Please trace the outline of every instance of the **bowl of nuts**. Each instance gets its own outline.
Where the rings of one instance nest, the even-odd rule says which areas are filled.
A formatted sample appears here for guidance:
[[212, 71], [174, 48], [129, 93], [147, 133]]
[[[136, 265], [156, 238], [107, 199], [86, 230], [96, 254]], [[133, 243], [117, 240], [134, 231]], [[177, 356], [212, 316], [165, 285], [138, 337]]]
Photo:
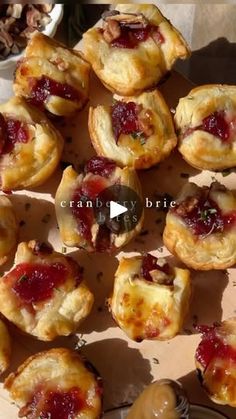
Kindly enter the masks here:
[[18, 59], [20, 59], [29, 39], [34, 31], [38, 30], [49, 36], [54, 36], [55, 33], [63, 15], [63, 4], [25, 4], [22, 2], [24, 4], [14, 3], [0, 5], [0, 71], [13, 67]]

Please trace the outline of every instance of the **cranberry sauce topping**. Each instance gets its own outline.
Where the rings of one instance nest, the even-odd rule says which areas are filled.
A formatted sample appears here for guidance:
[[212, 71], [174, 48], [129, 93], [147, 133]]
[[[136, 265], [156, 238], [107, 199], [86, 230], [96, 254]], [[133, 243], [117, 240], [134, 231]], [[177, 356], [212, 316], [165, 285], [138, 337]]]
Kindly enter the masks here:
[[0, 154], [5, 154], [9, 153], [13, 150], [15, 143], [27, 143], [29, 140], [29, 134], [28, 129], [26, 124], [18, 120], [10, 119], [12, 118], [4, 118], [2, 114], [0, 114]]
[[[107, 178], [110, 177], [116, 168], [116, 163], [112, 160], [102, 157], [97, 156], [90, 159], [85, 166], [84, 171], [86, 175], [90, 173], [94, 175], [83, 181], [80, 187], [76, 189], [72, 198], [73, 203], [72, 212], [78, 223], [78, 227], [81, 234], [86, 240], [92, 244], [92, 237], [91, 230], [95, 218], [94, 211], [97, 207], [93, 204], [92, 207], [86, 205], [87, 201], [94, 203], [95, 200], [98, 195], [109, 186]], [[98, 236], [103, 240], [102, 230]], [[101, 243], [102, 249], [107, 241], [104, 239], [103, 244]], [[100, 248], [98, 244], [98, 249], [100, 252]]]
[[203, 130], [210, 133], [215, 136], [219, 137], [221, 140], [226, 141], [228, 140], [230, 132], [228, 123], [226, 122], [225, 117], [225, 112], [223, 111], [219, 111], [221, 112], [216, 112], [203, 119], [202, 130]]
[[198, 326], [197, 329], [199, 332], [203, 334], [202, 340], [197, 349], [196, 354], [196, 359], [205, 370], [209, 364], [215, 357], [223, 359], [230, 359], [236, 363], [236, 350], [230, 346], [224, 343], [224, 342], [217, 334], [218, 326], [214, 326], [210, 327], [206, 326]]
[[104, 157], [100, 157], [96, 156], [89, 160], [85, 166], [85, 173], [93, 173], [93, 174], [108, 178], [114, 171], [116, 167], [116, 163], [112, 160]]
[[194, 128], [189, 128], [184, 132], [183, 137], [186, 137], [192, 134], [194, 131], [199, 130], [207, 132], [219, 138], [223, 141], [228, 141], [230, 137], [230, 127], [229, 123], [226, 119], [226, 115], [225, 111], [216, 111], [203, 119], [202, 124]]
[[138, 122], [139, 105], [133, 102], [128, 102], [116, 101], [111, 109], [112, 121], [113, 131], [117, 142], [120, 135], [123, 134], [134, 134], [139, 132], [139, 120]]
[[99, 194], [107, 187], [107, 183], [105, 179], [97, 175], [95, 175], [89, 179], [84, 181], [80, 187], [76, 190], [72, 198], [74, 204], [72, 208], [72, 213], [76, 219], [78, 223], [79, 230], [81, 234], [85, 239], [91, 243], [92, 238], [91, 231], [92, 226], [94, 221], [94, 213], [93, 208], [85, 206], [87, 201], [94, 201]]
[[66, 83], [61, 83], [43, 75], [40, 79], [33, 79], [30, 97], [29, 99], [32, 104], [36, 106], [42, 107], [44, 103], [48, 98], [48, 97], [52, 95], [57, 96], [61, 98], [70, 100], [74, 101], [78, 101], [81, 99], [80, 94], [74, 87]]
[[185, 201], [181, 203], [176, 205], [172, 211], [176, 213], [183, 218], [188, 227], [190, 227], [194, 234], [200, 236], [205, 236], [213, 233], [222, 232], [236, 222], [236, 212], [232, 212], [228, 214], [223, 215], [219, 207], [216, 202], [211, 199], [205, 192], [203, 195], [197, 198], [193, 197], [188, 197]]
[[75, 387], [66, 392], [60, 391], [49, 391], [46, 393], [42, 391], [37, 391], [34, 395], [31, 402], [20, 411], [20, 417], [24, 417], [27, 413], [27, 419], [74, 419], [86, 406], [86, 402], [82, 396], [81, 391]]
[[50, 299], [52, 295], [55, 288], [61, 285], [66, 281], [67, 271], [66, 266], [59, 262], [50, 265], [37, 263], [34, 264], [22, 263], [16, 266], [9, 274], [15, 278], [15, 282], [13, 286], [13, 290], [18, 297], [25, 303], [29, 304], [38, 303]]
[[143, 256], [141, 270], [141, 274], [144, 278], [145, 280], [150, 281], [152, 282], [153, 280], [151, 275], [150, 272], [154, 270], [158, 270], [165, 273], [167, 275], [171, 274], [170, 273], [170, 268], [168, 264], [167, 263], [162, 266], [158, 265], [157, 263], [158, 259], [152, 255], [148, 253]]
[[112, 47], [133, 49], [137, 47], [140, 43], [146, 41], [151, 35], [157, 43], [163, 43], [165, 40], [158, 27], [153, 25], [148, 25], [142, 28], [133, 28], [127, 24], [122, 24], [121, 22], [120, 27], [120, 36], [111, 42]]

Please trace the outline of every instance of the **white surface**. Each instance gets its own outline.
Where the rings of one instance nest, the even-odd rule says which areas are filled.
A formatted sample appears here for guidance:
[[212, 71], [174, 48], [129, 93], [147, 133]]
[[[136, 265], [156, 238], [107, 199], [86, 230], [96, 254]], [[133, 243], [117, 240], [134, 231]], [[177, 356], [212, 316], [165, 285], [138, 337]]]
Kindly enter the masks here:
[[[190, 419], [225, 419], [226, 417], [216, 411], [214, 411], [208, 408], [200, 406], [194, 405], [192, 405], [191, 408], [190, 415]], [[120, 408], [122, 409], [117, 409], [113, 411], [105, 413], [104, 418], [105, 419], [125, 419], [128, 413], [129, 408]]]
[[[51, 21], [42, 32], [46, 35], [51, 36], [53, 37], [55, 34], [58, 26], [62, 18], [63, 14], [63, 5], [61, 4], [55, 4], [55, 5], [52, 10], [49, 14], [52, 20]], [[16, 61], [17, 61], [23, 56], [24, 52], [24, 49], [21, 53], [14, 55], [12, 54], [4, 60], [0, 62], [0, 72], [5, 72], [5, 75], [8, 80], [9, 74], [9, 69], [10, 69], [14, 68]], [[4, 77], [4, 74], [1, 74], [2, 77]]]

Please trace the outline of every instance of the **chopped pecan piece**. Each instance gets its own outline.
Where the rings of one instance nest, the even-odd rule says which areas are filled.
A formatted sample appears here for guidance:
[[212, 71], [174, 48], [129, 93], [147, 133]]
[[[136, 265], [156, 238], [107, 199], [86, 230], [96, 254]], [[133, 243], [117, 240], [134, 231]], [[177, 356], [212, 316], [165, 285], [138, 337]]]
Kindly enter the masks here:
[[142, 132], [148, 137], [152, 135], [154, 131], [153, 129], [152, 120], [152, 112], [149, 110], [141, 110], [141, 111], [138, 115], [138, 122], [140, 131]]
[[186, 200], [182, 202], [175, 207], [175, 213], [182, 217], [185, 216], [192, 211], [199, 201], [199, 197], [194, 196], [190, 196], [185, 199]]
[[116, 39], [120, 37], [121, 33], [120, 25], [119, 24], [116, 20], [110, 19], [105, 23], [104, 28], [104, 30], [103, 35], [106, 42], [110, 43]]

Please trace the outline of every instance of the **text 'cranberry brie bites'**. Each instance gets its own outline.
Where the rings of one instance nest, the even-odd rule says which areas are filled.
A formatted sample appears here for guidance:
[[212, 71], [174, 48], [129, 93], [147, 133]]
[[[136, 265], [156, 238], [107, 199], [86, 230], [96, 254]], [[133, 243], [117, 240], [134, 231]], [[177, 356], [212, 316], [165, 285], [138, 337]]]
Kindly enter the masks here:
[[166, 220], [166, 224], [163, 235], [164, 242], [170, 252], [176, 256], [189, 267], [199, 270], [224, 269], [228, 268], [236, 263], [236, 197], [234, 193], [215, 181], [210, 187], [200, 187], [192, 183], [187, 184], [183, 189], [177, 201], [177, 205], [168, 212]]
[[179, 151], [190, 165], [200, 169], [219, 170], [236, 166], [236, 86], [218, 85], [205, 85], [193, 89], [188, 95], [180, 100], [176, 110], [175, 119], [176, 127], [179, 132]]
[[8, 368], [10, 363], [11, 349], [11, 341], [9, 333], [7, 328], [0, 318], [0, 376]]
[[85, 60], [81, 52], [70, 49], [48, 37], [40, 33], [35, 33], [29, 43], [25, 52], [25, 58], [19, 61], [15, 74], [14, 89], [16, 95], [25, 97], [33, 104], [50, 112], [55, 115], [64, 116], [68, 116], [79, 110], [84, 106], [88, 99], [89, 79], [90, 66]]
[[122, 169], [118, 167], [114, 161], [103, 157], [93, 157], [86, 163], [83, 173], [79, 174], [70, 166], [64, 170], [61, 182], [56, 193], [55, 200], [56, 214], [62, 240], [67, 246], [73, 246], [86, 249], [88, 251], [109, 252], [119, 248], [128, 242], [141, 231], [143, 220], [143, 208], [141, 209], [142, 213], [140, 218], [131, 231], [121, 231], [119, 222], [109, 218], [109, 208], [104, 208], [105, 222], [99, 222], [96, 212], [101, 213], [98, 201], [103, 202], [106, 197], [107, 201], [114, 200], [112, 187], [116, 188], [118, 191], [123, 188], [127, 188], [142, 200], [141, 187], [136, 172], [131, 168], [126, 167]]
[[18, 231], [18, 225], [12, 204], [8, 198], [4, 196], [0, 196], [0, 265], [4, 264], [15, 249], [16, 248]]
[[23, 98], [11, 98], [8, 102], [0, 105], [0, 188], [4, 191], [33, 187], [44, 183], [52, 174], [55, 170], [60, 160], [63, 147], [63, 141], [62, 137], [42, 112], [28, 104]]
[[64, 348], [58, 348], [42, 352], [34, 355], [29, 358], [20, 366], [16, 372], [9, 375], [5, 382], [4, 386], [9, 392], [11, 397], [16, 403], [20, 409], [18, 416], [30, 419], [37, 419], [42, 418], [49, 419], [98, 419], [101, 417], [102, 405], [101, 401], [102, 389], [101, 379], [97, 376], [88, 363], [83, 360], [77, 352]]
[[171, 115], [167, 105], [161, 94], [156, 90], [144, 93], [137, 97], [133, 97], [119, 98], [115, 100], [112, 106], [98, 106], [95, 108], [90, 108], [89, 115], [89, 130], [93, 145], [98, 154], [112, 159], [122, 166], [132, 166], [138, 169], [143, 169], [151, 167], [167, 157], [175, 146], [177, 142]]
[[188, 270], [170, 267], [165, 259], [158, 259], [150, 254], [128, 258], [122, 258], [115, 276], [115, 280], [113, 294], [110, 300], [110, 307], [113, 317], [121, 329], [132, 339], [138, 341], [145, 339], [152, 339], [163, 340], [173, 338], [180, 330], [189, 307], [191, 291], [190, 275]]
[[90, 313], [94, 299], [92, 294], [84, 282], [81, 267], [71, 258], [56, 252], [49, 246], [35, 241], [30, 241], [32, 242], [19, 244], [16, 255], [15, 261], [15, 265], [11, 271], [3, 276], [0, 282], [0, 312], [20, 329], [36, 337], [41, 340], [48, 341], [52, 340], [57, 336], [66, 336], [76, 331], [80, 322]]
[[172, 67], [175, 62], [178, 58], [184, 59], [188, 57], [190, 52], [186, 43], [181, 35], [161, 13], [156, 6], [147, 4], [140, 5], [136, 4], [119, 4], [115, 11], [110, 12], [103, 14], [103, 27], [98, 27], [90, 29], [83, 35], [85, 56], [91, 64], [94, 71], [108, 89], [121, 95], [134, 95], [156, 84]]
[[202, 334], [202, 339], [196, 351], [195, 359], [200, 381], [211, 399], [215, 402], [223, 405], [227, 404], [236, 407], [236, 318], [234, 317], [222, 322], [222, 324], [218, 324], [211, 327], [207, 326], [199, 326], [198, 329]]

